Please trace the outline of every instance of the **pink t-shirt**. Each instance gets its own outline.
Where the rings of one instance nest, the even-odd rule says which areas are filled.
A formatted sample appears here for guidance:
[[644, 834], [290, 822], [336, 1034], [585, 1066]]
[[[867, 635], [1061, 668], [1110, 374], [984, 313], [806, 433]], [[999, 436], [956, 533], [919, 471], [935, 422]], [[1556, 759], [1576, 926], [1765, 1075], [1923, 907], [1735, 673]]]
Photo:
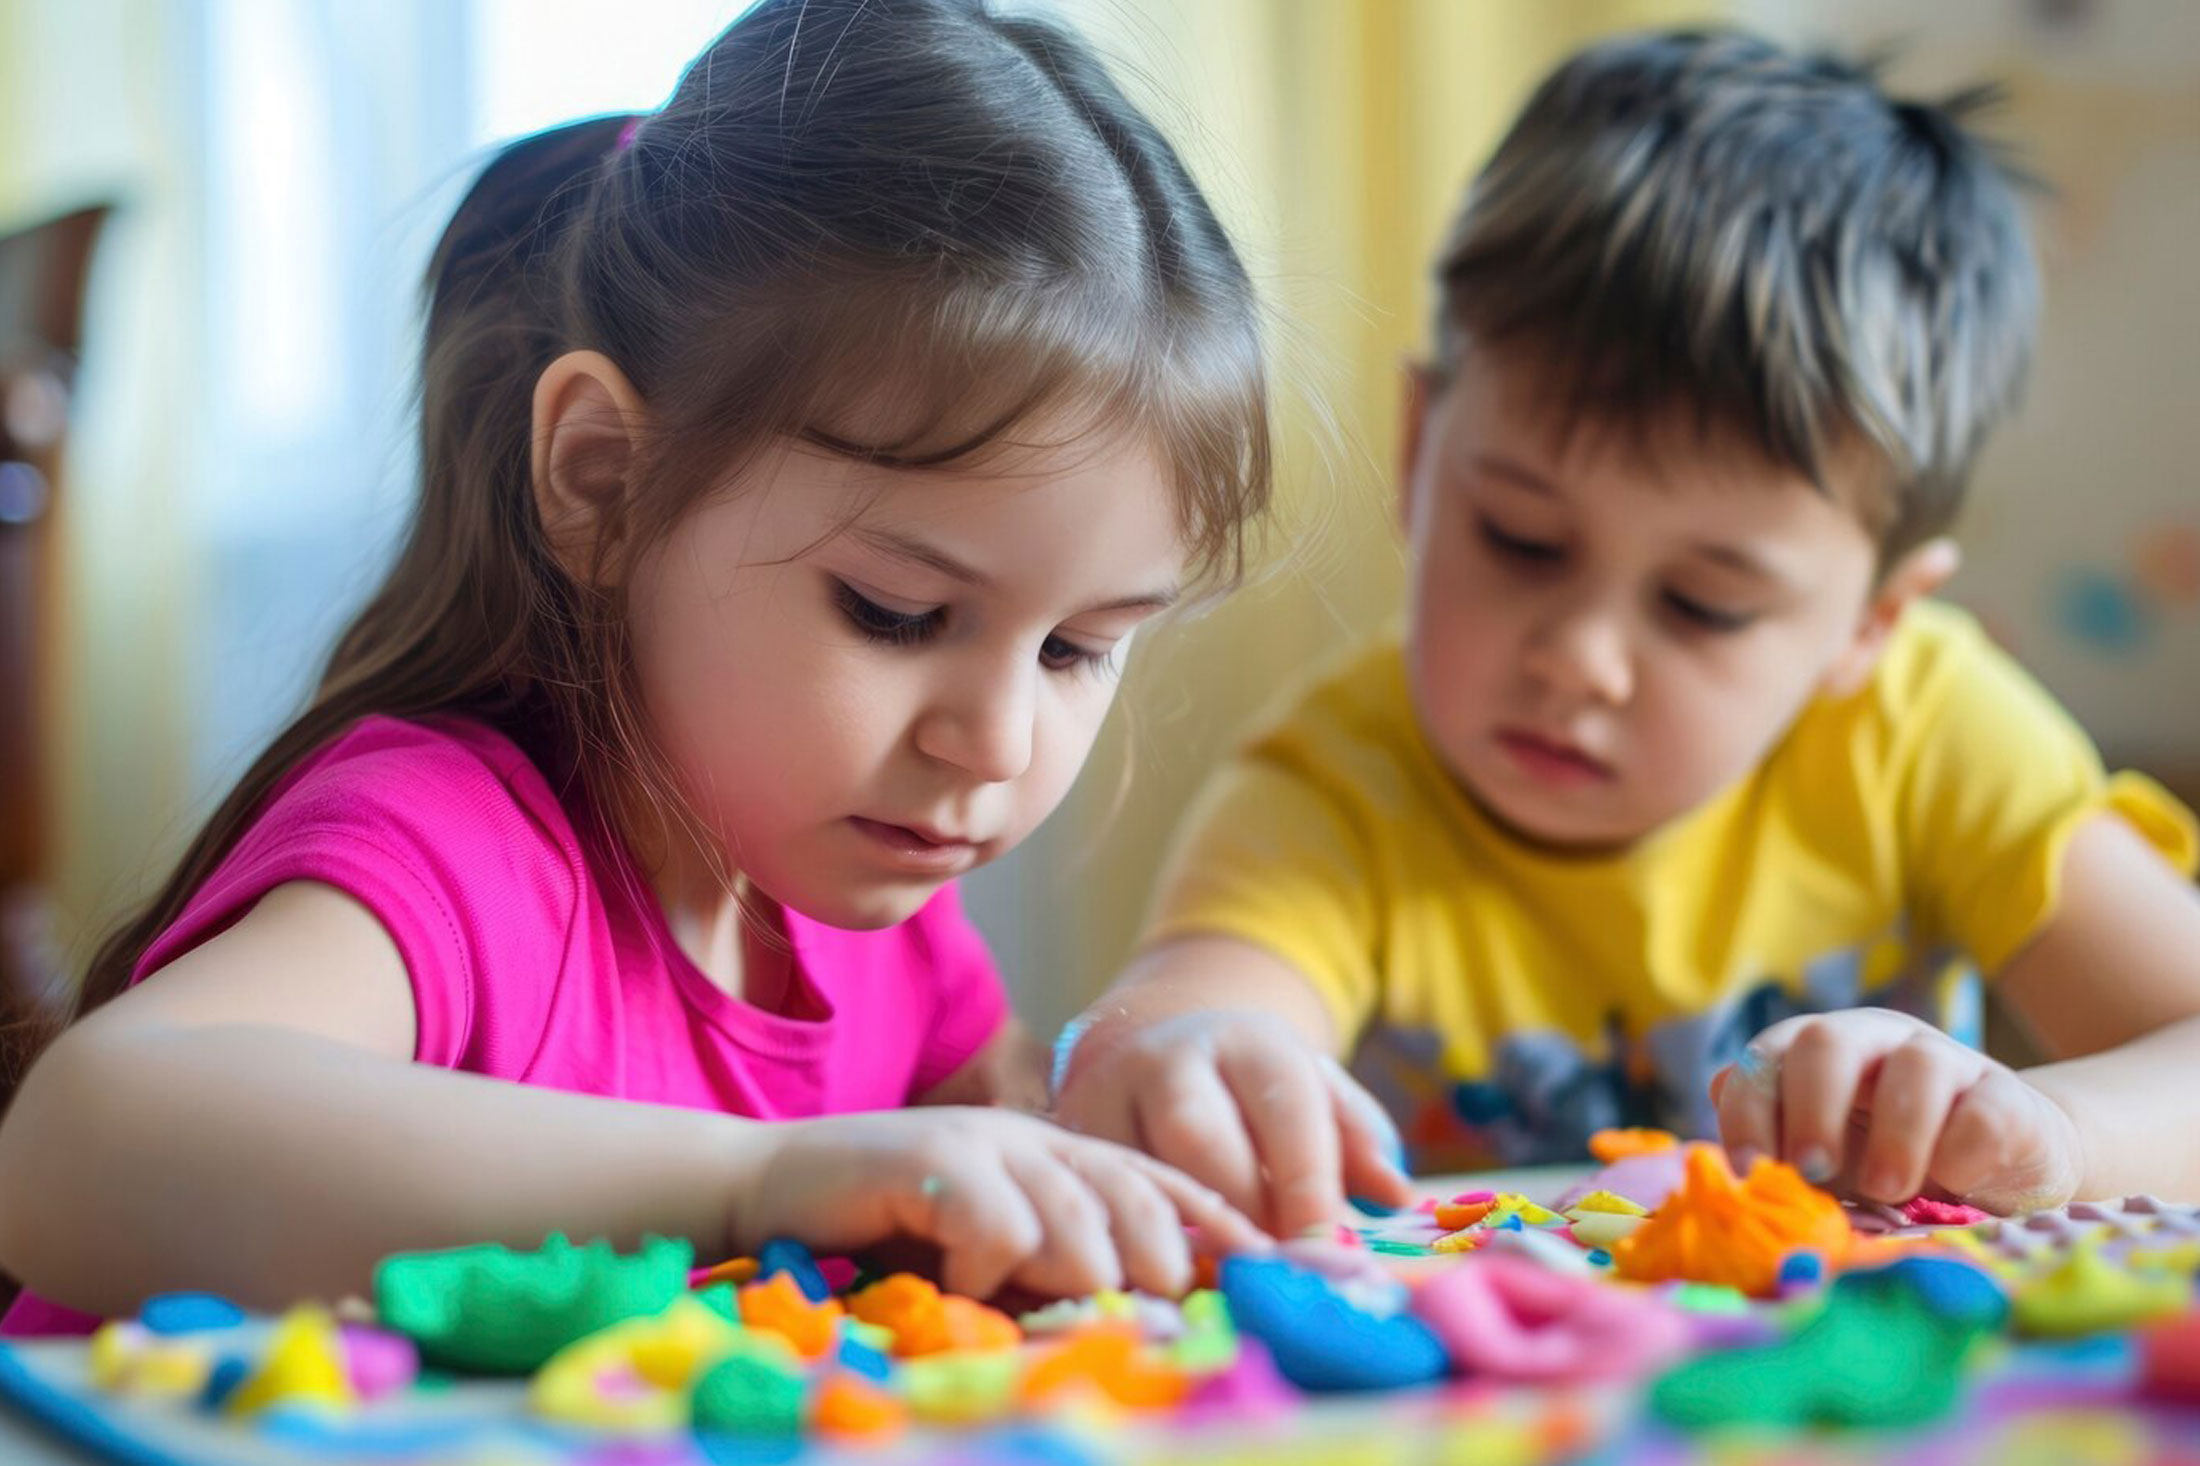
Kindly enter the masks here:
[[[292, 772], [177, 921], [150, 946], [135, 970], [139, 980], [229, 927], [269, 890], [290, 881], [316, 881], [345, 891], [375, 913], [398, 947], [412, 980], [417, 1016], [416, 1062], [552, 1088], [773, 1119], [898, 1107], [953, 1073], [985, 1046], [1007, 1014], [1004, 993], [988, 952], [950, 885], [905, 923], [878, 931], [846, 931], [784, 912], [795, 964], [791, 995], [778, 1012], [752, 1007], [716, 986], [678, 950], [657, 904], [621, 849], [584, 841], [540, 770], [504, 735], [474, 720], [366, 718]], [[25, 1293], [0, 1323], [0, 1335], [86, 1330], [97, 1321]]]

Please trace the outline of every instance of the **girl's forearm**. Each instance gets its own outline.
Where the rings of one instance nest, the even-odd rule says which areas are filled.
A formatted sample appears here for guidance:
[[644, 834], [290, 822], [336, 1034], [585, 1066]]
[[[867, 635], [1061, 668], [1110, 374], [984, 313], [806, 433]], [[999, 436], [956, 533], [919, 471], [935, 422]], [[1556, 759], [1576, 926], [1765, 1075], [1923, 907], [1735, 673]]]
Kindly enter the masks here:
[[2084, 1179], [2077, 1195], [2082, 1199], [2112, 1198], [2149, 1191], [2176, 1201], [2200, 1204], [2200, 1083], [2200, 1019], [2187, 1019], [2105, 1052], [2024, 1070], [2021, 1077], [2053, 1099], [2072, 1118], [2084, 1153]]
[[488, 1242], [533, 1247], [552, 1229], [630, 1244], [647, 1233], [688, 1238], [706, 1258], [725, 1250], [730, 1204], [770, 1143], [763, 1126], [719, 1115], [550, 1091], [389, 1060], [330, 1040], [274, 1028], [236, 1027], [72, 1031], [32, 1070], [0, 1130], [0, 1264], [51, 1300], [98, 1314], [124, 1313], [164, 1289], [208, 1289], [260, 1307], [366, 1291], [375, 1261], [394, 1251]]

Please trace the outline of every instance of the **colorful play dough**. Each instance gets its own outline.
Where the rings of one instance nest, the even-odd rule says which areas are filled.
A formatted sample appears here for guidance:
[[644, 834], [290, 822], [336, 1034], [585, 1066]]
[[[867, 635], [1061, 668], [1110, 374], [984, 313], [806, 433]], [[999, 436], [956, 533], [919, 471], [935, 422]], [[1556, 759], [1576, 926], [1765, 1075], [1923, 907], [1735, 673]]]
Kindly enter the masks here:
[[2150, 1268], [2130, 1267], [2106, 1260], [2097, 1245], [2081, 1245], [2050, 1271], [2022, 1283], [2014, 1298], [2014, 1319], [2019, 1332], [2042, 1337], [2073, 1336], [2134, 1327], [2174, 1316], [2191, 1305], [2191, 1277]]
[[1809, 1185], [1792, 1166], [1765, 1158], [1756, 1160], [1745, 1179], [1736, 1180], [1720, 1147], [1695, 1143], [1685, 1149], [1685, 1181], [1640, 1228], [1612, 1248], [1616, 1269], [1623, 1278], [1645, 1282], [1685, 1280], [1728, 1284], [1760, 1299], [1776, 1296], [1782, 1260], [1797, 1249], [1809, 1249], [1830, 1260], [1844, 1256], [1852, 1233], [1846, 1216], [1834, 1197]]
[[1692, 1335], [1686, 1318], [1651, 1294], [1627, 1291], [1590, 1279], [1563, 1276], [1524, 1257], [1486, 1250], [1429, 1278], [1412, 1292], [1412, 1312], [1431, 1328], [1462, 1372], [1512, 1380], [1565, 1381], [1629, 1378], [1649, 1373], [1685, 1351]]
[[258, 1367], [226, 1398], [224, 1409], [234, 1415], [252, 1415], [276, 1405], [292, 1406], [302, 1404], [338, 1409], [348, 1408], [358, 1401], [345, 1368], [342, 1346], [334, 1319], [326, 1309], [316, 1305], [302, 1305], [283, 1315]]
[[1408, 1313], [1379, 1318], [1353, 1306], [1320, 1275], [1280, 1257], [1234, 1256], [1223, 1262], [1220, 1285], [1238, 1331], [1265, 1342], [1280, 1372], [1297, 1387], [1313, 1391], [1342, 1391], [1396, 1388], [1443, 1377], [1449, 1362], [1442, 1344], [1422, 1321]]
[[1795, 1427], [1817, 1425], [1891, 1427], [1919, 1424], [1945, 1415], [1958, 1397], [1963, 1364], [1973, 1342], [2000, 1326], [2008, 1307], [1990, 1278], [1967, 1264], [1947, 1259], [1911, 1258], [1880, 1270], [1845, 1274], [1829, 1288], [1823, 1308], [1789, 1338], [1769, 1345], [1708, 1355], [1682, 1365], [1661, 1379], [1650, 1393], [1653, 1412], [1672, 1424], [1693, 1428], [1747, 1424]]
[[482, 1373], [525, 1373], [538, 1368], [562, 1347], [623, 1319], [657, 1313], [686, 1291], [693, 1250], [683, 1241], [649, 1238], [636, 1253], [622, 1256], [605, 1240], [577, 1247], [554, 1233], [537, 1252], [519, 1252], [498, 1245], [398, 1255], [384, 1261], [375, 1274], [376, 1307], [381, 1324], [415, 1340], [424, 1361], [439, 1367]]

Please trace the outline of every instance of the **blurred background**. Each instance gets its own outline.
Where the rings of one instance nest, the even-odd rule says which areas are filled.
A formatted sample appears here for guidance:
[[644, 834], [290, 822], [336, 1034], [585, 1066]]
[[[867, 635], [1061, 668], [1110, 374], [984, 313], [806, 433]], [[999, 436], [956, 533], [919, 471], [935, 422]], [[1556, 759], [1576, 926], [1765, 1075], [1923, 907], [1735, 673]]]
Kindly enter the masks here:
[[[0, 728], [0, 927], [29, 986], [75, 970], [122, 905], [153, 882], [249, 757], [302, 701], [327, 646], [390, 552], [409, 504], [416, 281], [434, 234], [497, 141], [583, 113], [652, 108], [707, 39], [745, 6], [727, 0], [0, 0]], [[1097, 40], [1213, 193], [1274, 305], [1286, 392], [1283, 529], [1275, 568], [1229, 604], [1143, 644], [1121, 709], [1078, 791], [1029, 846], [970, 883], [970, 898], [1033, 1025], [1048, 1034], [1095, 993], [1128, 949], [1173, 819], [1198, 781], [1277, 693], [1393, 614], [1403, 575], [1390, 513], [1401, 363], [1423, 348], [1431, 293], [1425, 269], [1461, 188], [1535, 80], [1572, 47], [1606, 32], [1681, 21], [1737, 21], [1790, 41], [1900, 49], [1897, 84], [1926, 93], [1998, 76], [2012, 95], [2000, 129], [2059, 190], [2038, 215], [2050, 286], [2048, 325], [2028, 408], [1988, 454], [1965, 526], [1968, 563], [1953, 590], [2086, 721], [2111, 758], [2200, 793], [2200, 501], [2192, 466], [2200, 383], [2200, 6], [2181, 0], [1195, 0], [1024, 0], [1062, 15]]]

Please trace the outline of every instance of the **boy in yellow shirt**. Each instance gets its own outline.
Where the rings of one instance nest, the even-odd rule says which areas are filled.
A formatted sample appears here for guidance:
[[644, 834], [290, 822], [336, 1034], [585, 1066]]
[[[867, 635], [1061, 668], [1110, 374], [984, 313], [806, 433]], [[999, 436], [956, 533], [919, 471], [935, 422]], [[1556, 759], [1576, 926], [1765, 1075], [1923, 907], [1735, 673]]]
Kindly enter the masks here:
[[[1216, 780], [1191, 816], [1142, 954], [1064, 1038], [1056, 1112], [1077, 1127], [1144, 1146], [1286, 1233], [1330, 1217], [1347, 1191], [1394, 1204], [1409, 1195], [1382, 1108], [1336, 1062], [1345, 1053], [1404, 1123], [1421, 1168], [1574, 1159], [1598, 1127], [1655, 1124], [1793, 1160], [1810, 1178], [1894, 1203], [1925, 1191], [2007, 1211], [2144, 1189], [2200, 1198], [2200, 906], [2192, 816], [2143, 777], [2108, 774], [2077, 725], [1961, 613], [1927, 599], [1957, 567], [1948, 531], [1982, 442], [2013, 404], [2035, 332], [2037, 281], [2010, 174], [1966, 125], [1978, 93], [1937, 105], [1892, 101], [1867, 71], [1730, 34], [1655, 34], [1593, 46], [1547, 79], [1471, 189], [1441, 259], [1435, 357], [1408, 396], [1402, 501], [1412, 569], [1407, 624], [1316, 687]], [[2015, 1073], [1977, 1050], [1980, 973], [2058, 1062]]]

